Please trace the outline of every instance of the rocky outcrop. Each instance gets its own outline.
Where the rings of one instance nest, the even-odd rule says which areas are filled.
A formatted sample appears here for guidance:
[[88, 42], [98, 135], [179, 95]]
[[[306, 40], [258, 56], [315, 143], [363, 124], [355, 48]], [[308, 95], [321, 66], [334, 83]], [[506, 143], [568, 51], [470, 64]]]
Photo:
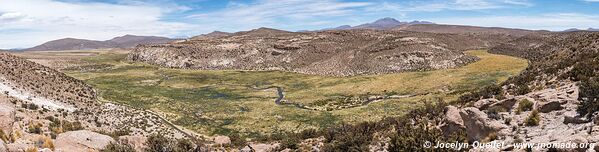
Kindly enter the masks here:
[[8, 149], [6, 143], [2, 140], [0, 140], [0, 152], [8, 152]]
[[[12, 133], [12, 128], [15, 121], [15, 110], [13, 106], [12, 105], [4, 104], [0, 104], [0, 128], [5, 134], [9, 134]], [[0, 99], [1, 101], [1, 96]]]
[[563, 109], [562, 104], [564, 103], [557, 101], [550, 101], [548, 102], [539, 102], [536, 109], [540, 110], [538, 111], [540, 112], [547, 113], [549, 112], [558, 110]]
[[464, 126], [464, 122], [460, 114], [460, 110], [456, 107], [452, 106], [447, 106], [445, 109], [445, 113], [444, 122], [440, 127], [441, 131], [442, 130], [445, 135], [449, 135], [456, 132], [461, 131], [463, 131], [467, 128]]
[[491, 134], [508, 127], [498, 122], [491, 119], [483, 112], [476, 108], [470, 107], [469, 108], [465, 108], [460, 111], [460, 116], [461, 116], [465, 126], [469, 141], [477, 141], [481, 140], [485, 138]]
[[56, 148], [58, 150], [66, 152], [71, 152], [92, 151], [98, 151], [102, 149], [107, 145], [111, 143], [115, 142], [113, 138], [109, 136], [85, 130], [78, 131], [72, 131], [63, 133], [58, 135], [55, 142]]
[[128, 60], [148, 63], [165, 67], [192, 69], [217, 70], [279, 70], [309, 74], [337, 76], [347, 76], [365, 74], [379, 74], [409, 71], [418, 71], [454, 68], [474, 62], [478, 58], [462, 54], [463, 50], [487, 47], [510, 39], [505, 36], [499, 35], [497, 39], [479, 39], [474, 36], [466, 36], [454, 34], [441, 34], [398, 31], [354, 30], [313, 32], [291, 32], [262, 28], [250, 31], [236, 33], [221, 37], [195, 39], [168, 44], [137, 46], [128, 56]]
[[[493, 120], [484, 119], [485, 113], [492, 109], [485, 110], [481, 110], [475, 107], [471, 107], [460, 109], [468, 135], [469, 139], [480, 139], [489, 130], [495, 131], [497, 136], [495, 141], [509, 145], [516, 142], [533, 143], [599, 143], [599, 126], [595, 125], [591, 120], [577, 114], [576, 109], [579, 103], [578, 98], [579, 87], [573, 82], [566, 81], [556, 83], [560, 84], [555, 88], [548, 88], [535, 91], [522, 95], [514, 96], [496, 103], [488, 106], [491, 107], [501, 105], [507, 105], [501, 107], [512, 107], [498, 113], [499, 117]], [[513, 109], [518, 107], [511, 102], [527, 99], [535, 104], [535, 109], [539, 111], [539, 124], [530, 126], [524, 125], [526, 121], [530, 118], [531, 111], [518, 111]], [[532, 151], [543, 151], [547, 150], [552, 151], [584, 151], [595, 147], [584, 147], [586, 148], [564, 149], [547, 149], [539, 148]], [[468, 124], [485, 124], [485, 120], [487, 120], [486, 132], [484, 127], [468, 127]], [[525, 149], [512, 149], [515, 147], [504, 147], [516, 151], [520, 151]]]
[[118, 139], [120, 143], [129, 145], [133, 147], [136, 151], [143, 151], [146, 146], [147, 137], [141, 136], [120, 136]]
[[483, 99], [479, 100], [476, 102], [475, 102], [473, 106], [477, 108], [482, 110], [486, 109], [492, 104], [499, 102], [499, 100], [492, 98], [488, 99]]
[[446, 136], [459, 131], [466, 131], [469, 141], [478, 141], [483, 139], [490, 135], [490, 134], [495, 133], [502, 129], [507, 128], [507, 126], [502, 124], [495, 120], [488, 118], [487, 114], [474, 107], [459, 109], [453, 106], [448, 106], [445, 113], [444, 122], [440, 127], [440, 128]]
[[227, 136], [216, 136], [215, 138], [214, 136], [214, 141], [216, 145], [227, 145], [231, 143], [231, 139]]

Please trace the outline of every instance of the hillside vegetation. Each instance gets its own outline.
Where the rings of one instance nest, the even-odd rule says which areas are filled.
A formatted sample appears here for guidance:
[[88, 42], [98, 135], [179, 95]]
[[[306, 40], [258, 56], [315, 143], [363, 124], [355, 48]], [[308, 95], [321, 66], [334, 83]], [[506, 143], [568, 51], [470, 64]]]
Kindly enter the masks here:
[[[121, 103], [158, 112], [176, 124], [204, 134], [216, 134], [225, 135], [240, 134], [246, 137], [264, 137], [269, 134], [299, 131], [307, 129], [322, 129], [342, 123], [357, 123], [367, 121], [376, 121], [386, 117], [401, 115], [410, 110], [422, 106], [422, 101], [437, 98], [453, 100], [463, 93], [480, 87], [498, 83], [505, 80], [510, 76], [516, 75], [527, 66], [527, 62], [522, 59], [506, 56], [490, 54], [485, 51], [471, 51], [466, 54], [481, 58], [477, 62], [458, 68], [432, 71], [362, 76], [340, 77], [319, 76], [277, 71], [209, 71], [162, 68], [146, 64], [130, 63], [125, 60], [125, 54], [104, 54], [83, 59], [88, 63], [85, 67], [96, 67], [92, 65], [104, 65], [96, 69], [76, 70], [80, 68], [65, 69], [68, 75], [81, 79], [95, 87], [99, 92], [100, 97], [107, 101]], [[281, 87], [284, 91], [283, 104], [278, 105], [274, 102], [277, 97], [277, 89], [272, 86]]]

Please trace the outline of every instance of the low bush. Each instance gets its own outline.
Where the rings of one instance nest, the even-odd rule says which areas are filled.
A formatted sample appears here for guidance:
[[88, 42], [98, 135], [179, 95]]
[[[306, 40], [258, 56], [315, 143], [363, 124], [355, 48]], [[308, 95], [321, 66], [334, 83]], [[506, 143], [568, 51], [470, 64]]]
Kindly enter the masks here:
[[103, 152], [136, 152], [134, 148], [131, 146], [127, 144], [117, 143], [111, 143], [109, 144], [100, 151]]
[[538, 126], [540, 123], [540, 116], [538, 111], [537, 110], [533, 110], [530, 114], [526, 119], [525, 122], [526, 126]]
[[529, 111], [533, 109], [534, 103], [530, 101], [527, 99], [523, 99], [518, 102], [518, 107], [516, 113], [518, 113], [519, 115], [520, 112]]

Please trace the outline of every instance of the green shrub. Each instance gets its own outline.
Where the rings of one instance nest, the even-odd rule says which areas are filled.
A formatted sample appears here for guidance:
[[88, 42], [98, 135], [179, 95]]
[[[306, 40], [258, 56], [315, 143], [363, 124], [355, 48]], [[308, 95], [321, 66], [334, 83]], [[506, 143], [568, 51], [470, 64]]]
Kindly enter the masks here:
[[499, 113], [504, 112], [505, 112], [508, 110], [500, 106], [494, 106], [490, 108], [486, 112], [490, 119], [491, 118], [497, 120], [501, 119], [501, 115], [500, 117]]
[[158, 134], [152, 134], [154, 135], [150, 135], [146, 141], [146, 148], [143, 150], [146, 152], [188, 152], [203, 151], [199, 148], [201, 148], [201, 144], [197, 142], [195, 143], [187, 139], [179, 139], [175, 141]]
[[120, 144], [115, 143], [111, 143], [109, 144], [100, 151], [103, 152], [135, 152], [135, 149], [131, 146], [127, 144], [118, 143]]
[[172, 152], [173, 150], [172, 146], [172, 141], [161, 135], [155, 134], [151, 135], [150, 135], [146, 141], [146, 146], [147, 146], [144, 151], [147, 152]]
[[599, 111], [599, 83], [596, 78], [592, 78], [588, 80], [584, 80], [579, 83], [580, 84], [580, 88], [579, 99], [581, 102], [579, 106], [578, 104], [577, 110], [578, 114], [585, 116], [588, 118], [592, 118], [594, 113], [598, 111]]
[[533, 110], [530, 114], [525, 121], [525, 124], [528, 126], [538, 126], [540, 122], [540, 116], [538, 111], [537, 110]]
[[500, 85], [494, 84], [482, 88], [477, 91], [470, 92], [460, 96], [457, 101], [457, 103], [461, 104], [465, 104], [470, 102], [477, 101], [482, 98], [491, 98], [495, 96], [502, 96], [503, 92], [503, 90]]
[[521, 112], [525, 111], [529, 111], [533, 109], [534, 103], [532, 102], [527, 99], [524, 99], [519, 101], [519, 105], [516, 112], [519, 114]]

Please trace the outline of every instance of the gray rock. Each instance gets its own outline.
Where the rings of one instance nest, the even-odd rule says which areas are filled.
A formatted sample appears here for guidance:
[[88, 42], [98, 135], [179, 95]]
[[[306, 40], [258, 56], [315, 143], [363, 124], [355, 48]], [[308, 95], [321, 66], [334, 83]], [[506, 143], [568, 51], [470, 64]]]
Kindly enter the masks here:
[[[29, 148], [33, 146], [34, 145], [30, 145], [23, 143], [10, 143], [12, 144], [7, 144], [6, 147], [8, 151], [13, 152], [20, 152], [25, 151]], [[1, 150], [0, 152], [2, 152]]]
[[510, 99], [505, 99], [491, 105], [488, 107], [500, 107], [506, 109], [507, 111], [511, 111], [511, 108], [512, 110], [514, 106], [517, 102], [517, 100], [513, 98], [508, 98]]
[[231, 141], [229, 137], [227, 136], [216, 136], [214, 139], [215, 144], [220, 145], [227, 145], [231, 143]]
[[146, 148], [146, 142], [147, 138], [142, 136], [120, 136], [118, 139], [120, 143], [127, 144], [131, 146], [137, 151], [143, 151], [144, 148]]
[[444, 122], [440, 127], [440, 128], [446, 136], [457, 131], [462, 131], [466, 129], [466, 126], [465, 128], [464, 123], [460, 114], [460, 110], [456, 107], [452, 106], [449, 106], [445, 107], [445, 115]]
[[0, 129], [2, 129], [3, 130], [5, 134], [9, 134], [12, 132], [12, 128], [15, 121], [15, 117], [16, 113], [14, 107], [11, 105], [4, 104], [0, 104]]
[[468, 136], [468, 141], [478, 141], [485, 138], [492, 133], [496, 133], [498, 131], [502, 129], [507, 128], [507, 126], [497, 121], [489, 119], [487, 115], [483, 112], [476, 108], [472, 107], [468, 107], [463, 109], [460, 113], [461, 117], [464, 122]]
[[78, 131], [71, 131], [63, 133], [58, 135], [55, 141], [56, 149], [60, 151], [68, 152], [73, 151], [71, 152], [94, 151], [98, 151], [102, 149], [109, 144], [115, 142], [113, 138], [109, 136], [90, 131], [86, 130], [80, 130]]
[[538, 102], [537, 107], [537, 109], [540, 111], [538, 112], [546, 113], [554, 111], [563, 109], [562, 104], [562, 102], [556, 101], [551, 101], [547, 102]]
[[240, 149], [240, 152], [252, 152], [255, 150], [253, 148], [248, 145], [248, 146], [243, 147], [245, 148]]
[[564, 116], [564, 124], [568, 124], [570, 123], [577, 124], [581, 124], [590, 122], [590, 120], [584, 119], [586, 118], [571, 116]]
[[1, 141], [0, 139], [0, 152], [7, 152], [8, 150], [7, 146], [2, 139]]
[[476, 102], [475, 102], [473, 106], [481, 110], [485, 110], [485, 109], [489, 108], [490, 105], [495, 103], [499, 102], [499, 100], [492, 98], [488, 98], [490, 99], [483, 99], [479, 100]]

